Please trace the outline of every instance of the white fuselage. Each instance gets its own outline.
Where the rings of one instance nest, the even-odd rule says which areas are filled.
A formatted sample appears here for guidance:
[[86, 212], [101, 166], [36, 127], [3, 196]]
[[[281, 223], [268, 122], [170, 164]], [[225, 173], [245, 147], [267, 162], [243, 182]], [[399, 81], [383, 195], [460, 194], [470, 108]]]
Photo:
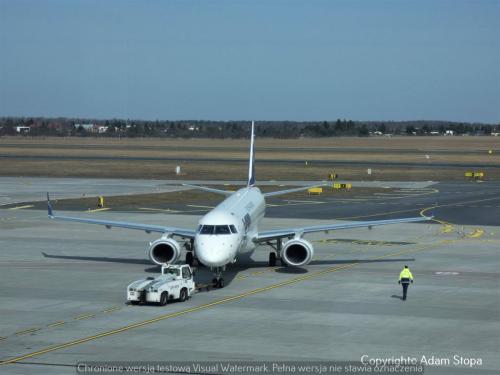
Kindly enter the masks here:
[[222, 267], [235, 261], [239, 254], [250, 253], [256, 248], [253, 239], [257, 234], [258, 226], [265, 213], [265, 201], [260, 189], [253, 187], [245, 187], [234, 193], [200, 219], [194, 242], [195, 254], [199, 261], [209, 267]]

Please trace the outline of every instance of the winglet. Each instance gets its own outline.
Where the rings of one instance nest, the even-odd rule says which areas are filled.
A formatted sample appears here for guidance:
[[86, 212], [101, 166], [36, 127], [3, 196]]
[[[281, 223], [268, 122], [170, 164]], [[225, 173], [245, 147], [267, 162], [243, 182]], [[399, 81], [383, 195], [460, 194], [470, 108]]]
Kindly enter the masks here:
[[50, 218], [54, 218], [52, 206], [50, 200], [49, 194], [47, 191], [47, 201], [48, 217]]
[[255, 157], [254, 144], [254, 135], [255, 137], [254, 128], [254, 121], [252, 121], [251, 132], [250, 154], [249, 158], [249, 162], [248, 179], [247, 186], [250, 187], [255, 185], [255, 172], [254, 161]]

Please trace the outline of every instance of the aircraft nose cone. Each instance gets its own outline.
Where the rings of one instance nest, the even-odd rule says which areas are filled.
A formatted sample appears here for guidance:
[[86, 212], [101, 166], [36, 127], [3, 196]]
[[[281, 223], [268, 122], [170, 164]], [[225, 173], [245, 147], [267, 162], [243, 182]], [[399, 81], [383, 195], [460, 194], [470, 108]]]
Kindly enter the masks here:
[[219, 241], [210, 240], [208, 239], [199, 240], [195, 242], [195, 252], [197, 257], [204, 265], [212, 267], [217, 267], [222, 266], [231, 262], [234, 258], [235, 252], [231, 246], [227, 243], [222, 243]]

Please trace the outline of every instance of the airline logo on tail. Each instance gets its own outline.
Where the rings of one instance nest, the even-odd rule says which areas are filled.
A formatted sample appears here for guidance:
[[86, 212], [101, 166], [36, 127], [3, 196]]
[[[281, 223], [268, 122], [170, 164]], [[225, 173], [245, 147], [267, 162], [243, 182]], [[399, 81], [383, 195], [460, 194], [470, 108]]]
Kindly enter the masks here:
[[250, 155], [249, 160], [249, 164], [248, 179], [247, 186], [254, 186], [256, 181], [255, 178], [255, 173], [254, 160], [255, 156], [254, 143], [254, 121], [252, 121], [251, 134]]

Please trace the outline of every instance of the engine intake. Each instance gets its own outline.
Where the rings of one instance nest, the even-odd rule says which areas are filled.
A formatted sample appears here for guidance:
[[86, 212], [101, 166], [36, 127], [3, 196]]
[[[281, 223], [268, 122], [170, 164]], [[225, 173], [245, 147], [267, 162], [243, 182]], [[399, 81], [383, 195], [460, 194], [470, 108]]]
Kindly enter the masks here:
[[180, 244], [176, 241], [170, 238], [160, 238], [150, 244], [149, 252], [149, 256], [150, 260], [156, 264], [160, 265], [173, 263], [180, 257], [181, 253], [181, 249]]
[[306, 265], [312, 260], [314, 253], [313, 247], [311, 243], [303, 239], [292, 239], [284, 244], [281, 256], [285, 263], [291, 266], [301, 266]]

